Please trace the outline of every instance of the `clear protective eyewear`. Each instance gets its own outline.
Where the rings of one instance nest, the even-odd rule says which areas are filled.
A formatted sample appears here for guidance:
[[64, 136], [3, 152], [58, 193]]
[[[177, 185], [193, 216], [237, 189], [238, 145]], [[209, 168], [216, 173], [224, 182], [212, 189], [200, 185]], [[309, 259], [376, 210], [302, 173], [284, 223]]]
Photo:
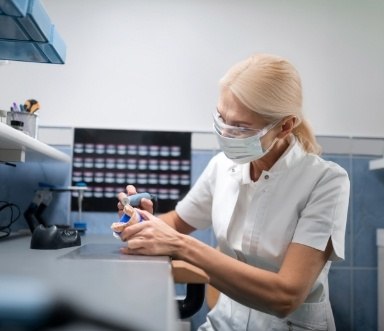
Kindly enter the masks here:
[[261, 137], [265, 135], [276, 123], [272, 123], [261, 129], [250, 128], [246, 127], [236, 126], [229, 125], [224, 122], [219, 112], [215, 111], [213, 114], [213, 122], [214, 130], [220, 135], [229, 138], [246, 138], [257, 135]]

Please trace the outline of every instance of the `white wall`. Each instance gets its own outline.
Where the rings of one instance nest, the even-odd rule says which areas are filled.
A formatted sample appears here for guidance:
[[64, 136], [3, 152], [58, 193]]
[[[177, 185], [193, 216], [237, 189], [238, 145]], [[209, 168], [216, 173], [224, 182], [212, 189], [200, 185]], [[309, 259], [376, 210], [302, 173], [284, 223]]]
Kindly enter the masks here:
[[40, 121], [41, 125], [192, 131], [211, 131], [211, 112], [216, 105], [218, 80], [231, 65], [254, 52], [270, 52], [285, 56], [293, 62], [302, 74], [305, 111], [318, 135], [383, 137], [384, 112], [380, 111], [384, 103], [384, 1], [340, 0], [93, 0], [43, 0], [47, 10], [67, 45], [66, 65], [55, 65], [14, 62], [0, 66], [0, 108], [8, 108], [13, 101], [21, 102], [29, 98], [36, 98], [41, 102]]

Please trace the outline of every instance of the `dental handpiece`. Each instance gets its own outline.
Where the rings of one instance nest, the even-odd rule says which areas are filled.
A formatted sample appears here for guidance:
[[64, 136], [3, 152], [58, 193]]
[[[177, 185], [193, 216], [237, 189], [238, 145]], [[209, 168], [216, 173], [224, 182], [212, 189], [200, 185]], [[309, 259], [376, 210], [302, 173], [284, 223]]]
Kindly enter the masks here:
[[136, 207], [140, 206], [141, 199], [144, 198], [152, 200], [154, 196], [152, 194], [145, 192], [144, 193], [140, 193], [128, 196], [128, 195], [123, 196], [121, 200], [120, 201], [123, 205], [124, 206], [127, 204], [131, 205], [132, 207]]

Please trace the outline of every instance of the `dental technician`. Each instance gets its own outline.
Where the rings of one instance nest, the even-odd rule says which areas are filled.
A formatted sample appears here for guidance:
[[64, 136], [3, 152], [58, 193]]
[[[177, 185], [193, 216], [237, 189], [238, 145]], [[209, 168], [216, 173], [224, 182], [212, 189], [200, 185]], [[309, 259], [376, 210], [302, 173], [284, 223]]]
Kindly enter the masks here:
[[[284, 58], [267, 54], [256, 54], [234, 65], [220, 81], [220, 92], [217, 108], [213, 114], [214, 131], [223, 152], [214, 156], [189, 193], [179, 202], [174, 210], [157, 217], [152, 215], [152, 203], [142, 198], [140, 213], [146, 221], [127, 226], [120, 236], [127, 244], [121, 251], [126, 254], [165, 255], [188, 262], [204, 270], [210, 278], [210, 284], [221, 292], [218, 302], [208, 314], [206, 321], [198, 330], [261, 330], [336, 330], [329, 299], [328, 274], [331, 262], [344, 259], [344, 246], [350, 185], [346, 171], [338, 165], [319, 157], [320, 148], [302, 111], [302, 91], [300, 77], [295, 68]], [[219, 251], [188, 235], [193, 230], [212, 227], [218, 241]], [[127, 194], [136, 194], [135, 186], [127, 185]]]

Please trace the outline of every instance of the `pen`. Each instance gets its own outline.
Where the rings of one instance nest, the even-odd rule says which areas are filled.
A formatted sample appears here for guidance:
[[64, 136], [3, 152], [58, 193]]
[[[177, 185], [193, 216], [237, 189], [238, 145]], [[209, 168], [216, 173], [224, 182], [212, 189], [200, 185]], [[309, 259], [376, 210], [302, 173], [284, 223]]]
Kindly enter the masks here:
[[13, 107], [14, 111], [19, 111], [19, 109], [16, 103], [17, 102], [13, 102]]

